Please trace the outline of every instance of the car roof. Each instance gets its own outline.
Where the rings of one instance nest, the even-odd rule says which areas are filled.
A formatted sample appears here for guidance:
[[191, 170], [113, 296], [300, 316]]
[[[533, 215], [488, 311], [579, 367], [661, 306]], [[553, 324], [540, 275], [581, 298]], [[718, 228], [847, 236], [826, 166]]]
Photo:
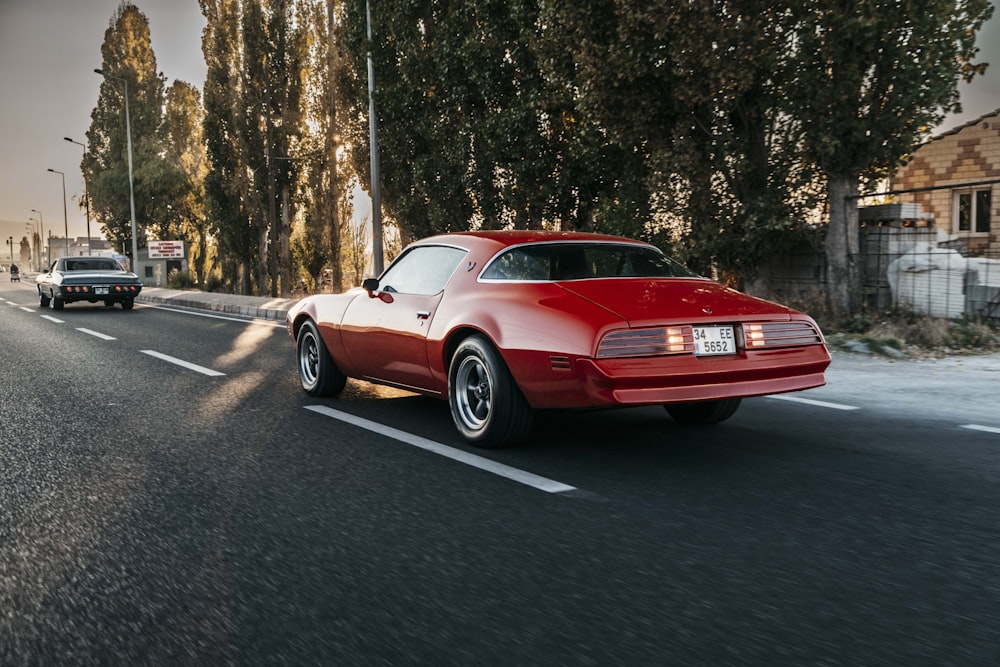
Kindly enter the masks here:
[[458, 232], [438, 235], [422, 239], [416, 243], [449, 244], [461, 245], [472, 239], [479, 239], [492, 244], [498, 249], [511, 246], [529, 243], [552, 242], [610, 242], [649, 245], [641, 241], [618, 236], [584, 232], [537, 230], [482, 230], [478, 231]]

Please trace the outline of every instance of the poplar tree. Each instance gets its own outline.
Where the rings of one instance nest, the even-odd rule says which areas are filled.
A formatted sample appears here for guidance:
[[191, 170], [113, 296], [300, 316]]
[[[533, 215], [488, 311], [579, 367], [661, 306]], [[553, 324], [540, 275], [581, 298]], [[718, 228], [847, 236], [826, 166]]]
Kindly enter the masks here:
[[163, 172], [163, 112], [165, 79], [157, 71], [156, 60], [151, 46], [148, 20], [135, 6], [126, 0], [120, 4], [111, 19], [101, 47], [103, 79], [87, 133], [87, 151], [82, 164], [91, 203], [91, 213], [101, 226], [104, 234], [117, 247], [131, 248], [131, 223], [126, 126], [125, 82], [127, 82], [129, 123], [131, 132], [135, 211], [138, 247], [145, 246], [145, 230], [165, 204], [168, 195], [160, 178]]
[[185, 240], [190, 246], [189, 260], [197, 282], [204, 283], [209, 255], [209, 230], [206, 215], [206, 199], [205, 182], [208, 172], [208, 163], [203, 134], [204, 113], [198, 89], [191, 84], [176, 80], [167, 91], [165, 120], [166, 134], [166, 163], [173, 175], [175, 188], [163, 213], [158, 231], [160, 238]]
[[242, 60], [239, 0], [198, 0], [207, 22], [201, 45], [208, 66], [204, 93], [205, 118], [203, 126], [207, 155], [211, 165], [205, 182], [209, 208], [209, 223], [218, 240], [220, 264], [224, 280], [231, 283], [237, 293], [249, 294], [253, 290], [252, 271], [257, 262], [257, 244], [248, 206], [250, 187], [243, 140], [247, 118], [243, 103], [243, 79], [236, 74], [243, 66]]

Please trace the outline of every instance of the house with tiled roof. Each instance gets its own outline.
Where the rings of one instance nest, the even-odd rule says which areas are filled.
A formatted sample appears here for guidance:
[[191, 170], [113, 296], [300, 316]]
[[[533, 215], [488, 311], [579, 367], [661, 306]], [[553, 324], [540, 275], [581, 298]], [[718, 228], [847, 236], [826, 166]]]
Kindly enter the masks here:
[[931, 138], [913, 151], [911, 159], [891, 178], [891, 189], [899, 194], [900, 201], [917, 203], [933, 216], [935, 227], [950, 235], [968, 255], [1000, 257], [1000, 108], [990, 113]]

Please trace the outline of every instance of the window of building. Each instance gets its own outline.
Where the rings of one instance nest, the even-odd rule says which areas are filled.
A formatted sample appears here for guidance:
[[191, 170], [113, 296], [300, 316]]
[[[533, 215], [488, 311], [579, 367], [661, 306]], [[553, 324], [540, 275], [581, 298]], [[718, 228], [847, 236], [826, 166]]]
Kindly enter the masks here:
[[970, 191], [955, 192], [955, 228], [957, 232], [976, 233], [989, 233], [991, 218], [991, 189]]

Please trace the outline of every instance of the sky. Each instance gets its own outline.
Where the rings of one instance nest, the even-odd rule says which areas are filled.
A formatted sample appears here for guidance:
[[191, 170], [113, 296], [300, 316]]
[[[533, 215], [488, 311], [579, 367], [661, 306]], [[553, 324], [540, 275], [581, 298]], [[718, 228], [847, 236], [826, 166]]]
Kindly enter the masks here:
[[[15, 244], [30, 232], [31, 218], [39, 219], [32, 209], [41, 210], [44, 235], [62, 236], [66, 227], [71, 237], [86, 236], [85, 212], [79, 207], [84, 188], [80, 169], [83, 147], [64, 141], [65, 136], [83, 143], [102, 80], [93, 70], [102, 66], [100, 47], [120, 0], [0, 0], [0, 187], [0, 238], [15, 237]], [[202, 88], [206, 70], [201, 50], [201, 34], [205, 24], [196, 0], [132, 0], [149, 21], [152, 46], [159, 70], [166, 78], [168, 87], [177, 78]], [[992, 63], [984, 77], [977, 77], [972, 85], [960, 84], [963, 112], [948, 118], [938, 130], [944, 131], [1000, 108], [1000, 16], [994, 16], [979, 34], [980, 59]], [[66, 223], [63, 214], [62, 177], [46, 170], [64, 171], [66, 187]], [[8, 245], [0, 246], [0, 262], [9, 261]], [[99, 236], [98, 224], [92, 223], [91, 235]]]
[[[91, 113], [96, 104], [102, 78], [92, 70], [102, 67], [101, 45], [120, 0], [0, 0], [0, 234], [4, 240], [13, 235], [17, 244], [39, 217], [32, 209], [41, 210], [44, 234], [62, 237], [67, 226], [71, 237], [86, 237], [86, 215], [79, 205], [85, 187], [80, 169], [83, 147], [64, 141], [64, 136], [85, 143]], [[132, 0], [149, 21], [151, 40], [159, 71], [166, 77], [168, 87], [177, 78], [202, 88], [207, 70], [201, 51], [201, 34], [206, 22], [196, 0]], [[50, 169], [65, 172], [67, 220], [64, 224], [62, 177], [46, 170]], [[0, 263], [9, 262], [9, 245], [0, 245]], [[91, 235], [99, 236], [99, 225], [92, 222]]]

